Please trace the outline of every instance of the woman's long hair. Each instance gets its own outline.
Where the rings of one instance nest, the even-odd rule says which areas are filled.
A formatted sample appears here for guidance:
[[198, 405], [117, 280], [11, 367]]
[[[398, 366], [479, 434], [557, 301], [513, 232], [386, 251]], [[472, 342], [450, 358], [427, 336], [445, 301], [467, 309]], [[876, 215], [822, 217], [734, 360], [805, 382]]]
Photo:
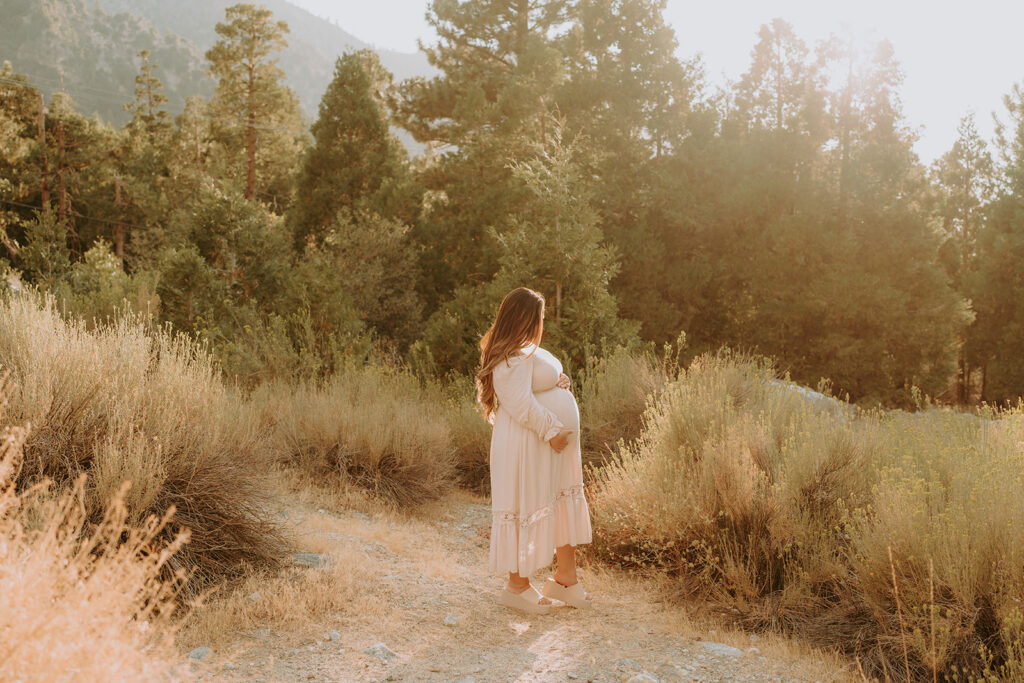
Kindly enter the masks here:
[[492, 423], [496, 402], [493, 381], [493, 370], [495, 366], [517, 353], [525, 343], [532, 342], [539, 345], [539, 336], [545, 303], [543, 295], [529, 288], [519, 287], [508, 293], [502, 301], [495, 320], [480, 341], [481, 353], [480, 364], [476, 374], [477, 400], [486, 419]]

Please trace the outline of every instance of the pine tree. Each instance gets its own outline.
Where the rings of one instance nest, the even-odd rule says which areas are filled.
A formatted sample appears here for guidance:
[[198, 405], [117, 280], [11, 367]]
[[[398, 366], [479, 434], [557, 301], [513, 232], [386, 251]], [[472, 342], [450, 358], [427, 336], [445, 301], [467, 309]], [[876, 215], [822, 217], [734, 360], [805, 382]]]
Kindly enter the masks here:
[[348, 53], [336, 60], [334, 77], [321, 101], [319, 117], [312, 127], [313, 144], [304, 155], [297, 183], [296, 200], [288, 219], [297, 246], [301, 249], [309, 239], [319, 243], [341, 209], [346, 209], [349, 215], [368, 212], [410, 223], [418, 218], [418, 195], [412, 183], [405, 150], [390, 131], [386, 105], [392, 86], [392, 77], [381, 65], [375, 52], [364, 50], [356, 53]]
[[435, 310], [460, 282], [488, 282], [497, 270], [497, 247], [486, 226], [505, 227], [526, 192], [512, 177], [507, 163], [524, 158], [530, 141], [542, 138], [547, 115], [554, 105], [553, 89], [565, 79], [565, 63], [555, 44], [566, 23], [567, 0], [436, 0], [431, 6], [427, 18], [439, 36], [438, 44], [425, 50], [431, 64], [442, 73], [437, 77], [412, 79], [403, 84], [396, 114], [401, 125], [438, 152], [425, 162], [418, 179], [437, 201], [415, 231], [425, 278], [419, 287], [429, 310]]
[[140, 72], [135, 78], [134, 100], [123, 107], [133, 115], [129, 127], [143, 130], [152, 143], [169, 134], [172, 126], [172, 121], [165, 107], [167, 99], [163, 92], [163, 84], [153, 73], [159, 66], [150, 62], [150, 50], [142, 50], [137, 55], [142, 62]]
[[[933, 184], [938, 191], [937, 210], [945, 238], [941, 255], [941, 260], [956, 290], [966, 299], [974, 299], [978, 281], [978, 264], [977, 241], [984, 224], [984, 213], [992, 199], [994, 187], [994, 165], [986, 143], [978, 134], [973, 115], [968, 115], [961, 120], [958, 129], [958, 138], [951, 149], [936, 162], [932, 170]], [[972, 367], [968, 357], [968, 340], [962, 335], [959, 344], [956, 395], [959, 404], [969, 403]], [[966, 336], [971, 336], [971, 330], [967, 329]]]
[[978, 233], [976, 242], [978, 271], [973, 300], [977, 318], [968, 338], [968, 355], [974, 366], [981, 369], [982, 383], [981, 400], [991, 402], [1015, 401], [1024, 394], [1024, 364], [1020, 360], [1024, 355], [1024, 302], [1018, 294], [1024, 290], [1024, 162], [1024, 87], [1016, 83], [1004, 99], [1009, 121], [997, 121], [996, 140], [999, 161], [996, 170], [996, 193], [986, 213], [986, 220]]
[[211, 74], [219, 80], [209, 111], [215, 120], [214, 135], [233, 170], [244, 177], [244, 194], [247, 199], [259, 198], [279, 206], [286, 205], [290, 197], [289, 177], [295, 165], [304, 135], [301, 131], [302, 122], [295, 93], [283, 84], [284, 75], [272, 55], [286, 46], [287, 23], [273, 20], [269, 10], [248, 4], [237, 4], [225, 9], [226, 21], [215, 26], [220, 39], [206, 54]]
[[815, 143], [820, 144], [823, 134], [827, 132], [824, 110], [823, 78], [805, 43], [796, 35], [791, 24], [778, 17], [760, 28], [758, 41], [753, 50], [751, 67], [741, 78], [736, 87], [736, 106], [744, 120], [750, 125], [773, 131], [791, 131], [809, 133]]
[[392, 342], [403, 351], [413, 342], [421, 331], [421, 304], [415, 289], [418, 272], [415, 252], [410, 243], [408, 226], [365, 210], [354, 212], [342, 207], [323, 235], [322, 246], [314, 245], [307, 250], [322, 253], [328, 269], [322, 274], [337, 281], [358, 313], [360, 319], [381, 338]]
[[697, 60], [684, 64], [676, 57], [677, 39], [663, 18], [664, 0], [580, 0], [569, 7], [573, 27], [560, 43], [568, 61], [569, 78], [557, 91], [558, 110], [566, 117], [569, 132], [585, 134], [589, 141], [587, 159], [578, 160], [594, 178], [593, 201], [603, 235], [619, 250], [622, 268], [611, 283], [625, 315], [643, 321], [643, 335], [649, 339], [675, 339], [681, 323], [679, 308], [685, 304], [674, 292], [679, 281], [679, 226], [667, 220], [663, 208], [678, 201], [676, 196], [656, 194], [653, 189], [671, 181], [664, 176], [687, 138], [694, 100], [701, 87], [702, 74]]
[[[161, 81], [154, 75], [157, 65], [151, 62], [149, 50], [143, 50], [137, 55], [141, 61], [140, 71], [135, 80], [135, 99], [123, 107], [132, 114], [132, 119], [123, 129], [123, 144], [117, 159], [117, 174], [114, 179], [114, 208], [116, 215], [113, 232], [114, 255], [125, 262], [127, 244], [136, 238], [129, 225], [149, 226], [160, 223], [169, 211], [167, 192], [170, 175], [169, 158], [174, 130], [172, 119], [164, 106], [167, 102]], [[156, 254], [152, 247], [152, 236], [139, 236], [138, 243], [132, 246], [132, 265], [139, 266], [151, 263]]]
[[19, 255], [19, 237], [23, 236], [23, 223], [31, 219], [30, 209], [20, 205], [27, 204], [37, 198], [42, 206], [44, 185], [50, 179], [41, 162], [47, 158], [43, 152], [45, 146], [39, 135], [46, 130], [40, 124], [43, 120], [43, 95], [31, 85], [26, 77], [14, 72], [10, 62], [5, 61], [0, 69], [0, 201], [0, 242], [4, 247], [4, 252], [9, 259], [17, 259]]
[[488, 284], [465, 283], [429, 318], [424, 335], [414, 354], [430, 354], [430, 364], [444, 371], [470, 372], [479, 358], [478, 342], [502, 297], [515, 287], [528, 286], [546, 295], [545, 342], [559, 353], [569, 367], [582, 367], [589, 355], [635, 339], [638, 324], [619, 319], [616, 299], [609, 291], [609, 282], [618, 270], [615, 250], [604, 244], [591, 199], [592, 187], [577, 159], [586, 144], [582, 140], [564, 141], [564, 123], [551, 117], [546, 125], [547, 139], [533, 143], [531, 153], [522, 160], [510, 164], [511, 173], [529, 192], [506, 230], [491, 229], [492, 236], [499, 246], [499, 270]]
[[609, 282], [619, 269], [615, 250], [603, 244], [597, 215], [592, 206], [591, 189], [576, 160], [582, 140], [563, 140], [563, 123], [553, 119], [548, 127], [548, 140], [535, 144], [533, 154], [525, 160], [512, 164], [512, 172], [529, 190], [529, 198], [506, 232], [495, 237], [501, 245], [500, 268], [489, 288], [497, 296], [519, 286], [528, 286], [543, 293], [547, 300], [546, 337], [573, 367], [582, 367], [589, 351], [609, 349], [634, 337], [637, 326], [618, 318], [617, 302], [609, 290]]

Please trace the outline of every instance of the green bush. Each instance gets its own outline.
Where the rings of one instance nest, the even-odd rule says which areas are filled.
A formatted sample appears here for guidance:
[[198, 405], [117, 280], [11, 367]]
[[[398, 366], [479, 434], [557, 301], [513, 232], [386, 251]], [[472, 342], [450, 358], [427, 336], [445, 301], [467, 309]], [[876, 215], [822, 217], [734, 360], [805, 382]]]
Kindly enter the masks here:
[[110, 244], [100, 239], [85, 252], [83, 261], [74, 263], [66, 277], [54, 287], [53, 291], [61, 307], [68, 315], [81, 317], [91, 324], [98, 324], [115, 318], [125, 312], [155, 317], [159, 314], [159, 298], [156, 293], [156, 277], [147, 273], [128, 275], [124, 270], [120, 261], [111, 250]]

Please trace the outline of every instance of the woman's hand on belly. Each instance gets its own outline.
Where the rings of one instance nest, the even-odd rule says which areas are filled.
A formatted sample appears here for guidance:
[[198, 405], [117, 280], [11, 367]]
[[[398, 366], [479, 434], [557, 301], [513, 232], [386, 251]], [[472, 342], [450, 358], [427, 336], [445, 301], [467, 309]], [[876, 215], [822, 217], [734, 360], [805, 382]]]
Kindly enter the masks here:
[[569, 437], [573, 432], [570, 430], [563, 430], [553, 437], [548, 442], [555, 451], [559, 453], [567, 446]]
[[564, 373], [560, 373], [556, 386], [560, 388], [568, 390], [570, 387], [570, 380], [568, 376]]

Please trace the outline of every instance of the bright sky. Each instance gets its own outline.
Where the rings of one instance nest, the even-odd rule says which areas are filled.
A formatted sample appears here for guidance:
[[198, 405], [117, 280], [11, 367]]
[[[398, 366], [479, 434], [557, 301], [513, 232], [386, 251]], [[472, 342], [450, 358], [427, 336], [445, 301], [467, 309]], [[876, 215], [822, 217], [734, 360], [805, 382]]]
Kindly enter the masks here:
[[[868, 39], [889, 38], [906, 75], [902, 91], [907, 121], [921, 132], [916, 151], [928, 163], [948, 149], [956, 138], [956, 126], [963, 115], [974, 110], [982, 135], [991, 137], [993, 110], [1003, 117], [1002, 95], [1009, 91], [1014, 82], [1024, 81], [1024, 43], [1019, 36], [1024, 20], [1024, 3], [1019, 0], [842, 0], [668, 0], [665, 18], [677, 33], [680, 57], [702, 54], [711, 84], [721, 84], [738, 77], [747, 69], [759, 26], [777, 16], [792, 22], [798, 35], [811, 46], [833, 32], [852, 31], [853, 35]], [[355, 36], [379, 47], [409, 52], [416, 50], [417, 37], [428, 43], [436, 39], [424, 17], [429, 0], [289, 0], [319, 16], [331, 18]]]

